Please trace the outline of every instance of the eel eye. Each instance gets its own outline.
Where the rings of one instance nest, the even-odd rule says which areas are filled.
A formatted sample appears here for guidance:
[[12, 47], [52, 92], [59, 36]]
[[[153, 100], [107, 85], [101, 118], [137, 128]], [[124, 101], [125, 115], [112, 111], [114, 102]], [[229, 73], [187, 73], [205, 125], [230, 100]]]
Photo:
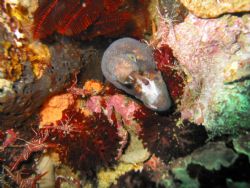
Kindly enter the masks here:
[[133, 54], [127, 54], [127, 56], [132, 62], [136, 62], [137, 60], [135, 55]]

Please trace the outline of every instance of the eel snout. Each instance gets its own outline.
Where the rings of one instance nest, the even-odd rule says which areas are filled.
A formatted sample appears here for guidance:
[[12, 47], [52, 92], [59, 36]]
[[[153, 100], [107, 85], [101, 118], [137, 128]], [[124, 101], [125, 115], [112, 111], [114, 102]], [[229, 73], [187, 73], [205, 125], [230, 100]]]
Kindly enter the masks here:
[[152, 54], [152, 49], [145, 44], [131, 38], [122, 38], [112, 43], [107, 49], [104, 53], [102, 60], [102, 71], [106, 79], [113, 84], [118, 88], [121, 89], [129, 94], [134, 96], [140, 100], [149, 108], [156, 111], [164, 111], [169, 109], [171, 105], [171, 100], [165, 83], [160, 72], [156, 68]]
[[141, 75], [134, 76], [136, 77], [135, 82], [133, 85], [135, 92], [139, 95], [141, 96], [137, 97], [149, 108], [153, 110], [160, 111], [164, 111], [170, 108], [171, 104], [167, 88], [165, 83], [162, 78], [160, 71], [153, 71], [149, 72], [145, 72]]

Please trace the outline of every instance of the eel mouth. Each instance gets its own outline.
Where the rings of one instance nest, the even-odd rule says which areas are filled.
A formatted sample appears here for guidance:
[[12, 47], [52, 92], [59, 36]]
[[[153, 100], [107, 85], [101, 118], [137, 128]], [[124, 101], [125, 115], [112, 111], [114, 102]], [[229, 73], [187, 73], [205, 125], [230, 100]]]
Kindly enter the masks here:
[[156, 111], [165, 111], [169, 109], [171, 105], [171, 100], [169, 96], [167, 88], [165, 83], [160, 72], [158, 71], [146, 71], [142, 73], [136, 72], [132, 72], [128, 77], [128, 78], [125, 83], [126, 84], [130, 85], [130, 88], [133, 88], [136, 97], [140, 100], [149, 108]]

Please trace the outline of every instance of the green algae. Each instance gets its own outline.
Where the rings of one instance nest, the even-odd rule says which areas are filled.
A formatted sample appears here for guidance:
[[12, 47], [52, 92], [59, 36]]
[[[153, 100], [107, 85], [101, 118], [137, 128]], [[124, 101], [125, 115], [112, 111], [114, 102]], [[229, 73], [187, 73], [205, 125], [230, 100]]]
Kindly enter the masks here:
[[212, 109], [209, 113], [206, 119], [207, 121], [207, 126], [208, 130], [212, 131], [212, 134], [237, 134], [242, 131], [250, 129], [249, 119], [250, 115], [250, 80], [247, 80], [240, 83], [233, 83], [223, 86], [225, 87], [216, 94], [215, 99], [216, 103], [214, 103]]

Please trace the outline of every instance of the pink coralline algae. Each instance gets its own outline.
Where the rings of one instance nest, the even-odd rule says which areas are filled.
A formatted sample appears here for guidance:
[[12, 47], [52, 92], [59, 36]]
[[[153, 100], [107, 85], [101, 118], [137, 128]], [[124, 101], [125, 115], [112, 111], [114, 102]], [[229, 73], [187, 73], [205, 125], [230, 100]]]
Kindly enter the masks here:
[[114, 111], [120, 114], [123, 120], [126, 124], [130, 124], [131, 120], [133, 120], [134, 116], [133, 117], [134, 113], [141, 107], [138, 104], [131, 100], [130, 100], [123, 95], [117, 94], [116, 95], [110, 96], [100, 97], [102, 96], [94, 96], [89, 99], [86, 104], [88, 108], [97, 113], [101, 113], [102, 111], [103, 106], [104, 106], [106, 111], [107, 111], [107, 116], [110, 122], [114, 121], [112, 119], [113, 110]]
[[202, 19], [190, 14], [186, 18], [184, 22], [170, 27], [166, 37], [162, 43], [167, 44], [172, 48], [174, 56], [178, 61], [180, 65], [187, 75], [187, 83], [184, 89], [184, 93], [181, 102], [180, 110], [183, 119], [188, 119], [193, 122], [205, 125], [208, 130], [215, 130], [214, 132], [220, 133], [224, 131], [229, 132], [233, 132], [241, 127], [249, 127], [249, 73], [249, 57], [250, 18], [248, 13], [241, 16], [225, 15], [216, 19]]

